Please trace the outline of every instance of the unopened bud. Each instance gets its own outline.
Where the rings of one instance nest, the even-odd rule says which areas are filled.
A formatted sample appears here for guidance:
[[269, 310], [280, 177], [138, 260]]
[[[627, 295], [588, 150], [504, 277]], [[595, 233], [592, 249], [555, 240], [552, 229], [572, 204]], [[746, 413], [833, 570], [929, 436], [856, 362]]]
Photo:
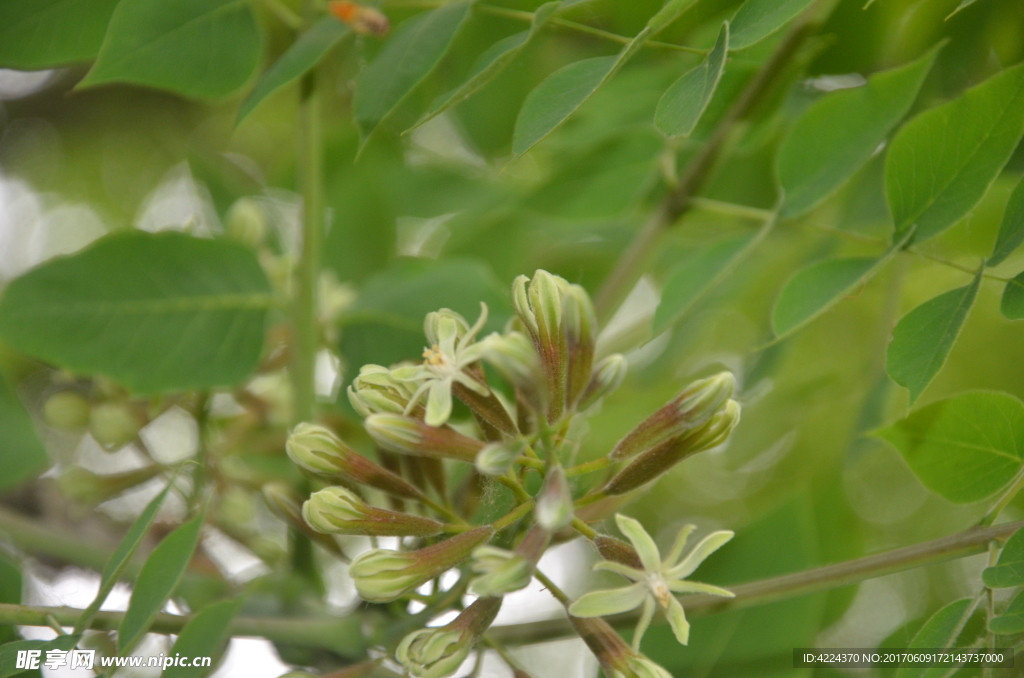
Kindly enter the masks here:
[[563, 304], [563, 321], [568, 357], [566, 407], [574, 407], [588, 385], [591, 379], [597, 332], [597, 320], [592, 302], [587, 292], [580, 285], [570, 285], [566, 288]]
[[610, 480], [602, 491], [609, 495], [620, 495], [640, 487], [668, 471], [683, 459], [699, 452], [717, 447], [725, 442], [740, 418], [740, 405], [735, 401], [729, 400], [709, 421], [679, 437], [668, 440], [642, 454]]
[[331, 479], [345, 479], [371, 486], [398, 497], [417, 499], [423, 494], [403, 479], [350, 449], [331, 431], [325, 427], [316, 424], [302, 423], [294, 428], [286, 444], [286, 452], [291, 460], [306, 471]]
[[372, 35], [378, 37], [386, 36], [390, 30], [390, 23], [387, 17], [377, 9], [346, 0], [335, 0], [328, 4], [329, 11], [336, 17], [351, 27], [354, 32], [360, 35]]
[[413, 393], [409, 388], [407, 383], [394, 378], [390, 369], [377, 365], [363, 365], [359, 374], [348, 388], [348, 397], [354, 409], [364, 418], [375, 413], [389, 413], [400, 414], [404, 412]]
[[50, 396], [43, 405], [42, 414], [47, 424], [56, 428], [72, 431], [77, 431], [83, 429], [88, 425], [90, 417], [90, 406], [88, 400], [79, 393], [72, 391], [61, 391]]
[[561, 417], [565, 406], [568, 358], [565, 334], [563, 328], [563, 297], [569, 285], [565, 280], [542, 270], [537, 270], [531, 281], [522, 275], [513, 282], [512, 298], [517, 313], [530, 334], [539, 355], [547, 386], [548, 419], [551, 423]]
[[456, 459], [473, 463], [485, 443], [461, 434], [447, 427], [432, 427], [415, 418], [400, 415], [382, 414], [373, 414], [365, 420], [365, 428], [376, 443], [386, 450], [402, 454], [431, 457], [438, 459]]
[[534, 387], [541, 374], [539, 359], [535, 348], [531, 340], [521, 332], [510, 331], [505, 334], [492, 333], [480, 341], [483, 346], [482, 358], [495, 367], [508, 382], [517, 387], [527, 389]]
[[477, 455], [475, 462], [477, 470], [482, 474], [492, 476], [502, 476], [510, 469], [517, 458], [522, 454], [526, 447], [526, 442], [520, 439], [515, 439], [487, 445]]
[[431, 519], [369, 506], [359, 497], [345, 488], [332, 486], [312, 494], [302, 507], [302, 515], [306, 523], [317, 532], [336, 534], [374, 536], [410, 536], [425, 537], [440, 534], [443, 530], [443, 525]]
[[473, 647], [494, 620], [501, 606], [501, 598], [481, 598], [473, 603], [448, 625], [438, 628], [427, 628], [412, 632], [403, 639], [396, 651], [396, 657], [413, 678], [445, 678], [455, 673], [468, 656]]
[[581, 398], [578, 409], [585, 410], [606, 396], [618, 389], [625, 378], [628, 370], [628, 364], [626, 358], [621, 354], [616, 353], [608, 356], [599, 362], [596, 366], [590, 381]]
[[244, 197], [233, 203], [228, 213], [225, 231], [227, 236], [232, 239], [254, 248], [258, 247], [264, 243], [268, 229], [267, 216], [265, 211], [255, 199]]
[[619, 539], [607, 535], [599, 534], [592, 541], [601, 557], [605, 560], [622, 564], [639, 570], [643, 570], [643, 565], [635, 549], [629, 544]]
[[567, 526], [571, 523], [574, 513], [573, 499], [569, 485], [563, 469], [557, 465], [548, 470], [536, 501], [535, 516], [538, 524], [549, 532], [555, 532]]
[[602, 617], [583, 618], [569, 615], [569, 620], [577, 634], [585, 643], [598, 660], [601, 666], [609, 676], [613, 674], [617, 667], [624, 667], [627, 660], [634, 653], [618, 633]]
[[336, 541], [330, 536], [313, 530], [303, 517], [302, 504], [302, 497], [287, 483], [276, 481], [265, 483], [262, 487], [262, 494], [267, 505], [273, 513], [288, 525], [322, 546], [325, 550], [347, 561], [348, 558]]
[[58, 477], [57, 482], [62, 493], [70, 499], [86, 504], [97, 504], [112, 498], [155, 477], [161, 473], [161, 466], [151, 465], [139, 469], [113, 474], [96, 474], [78, 466], [68, 468]]
[[664, 668], [647, 657], [643, 655], [635, 654], [626, 659], [623, 667], [619, 668], [613, 669], [610, 675], [614, 678], [672, 678], [672, 674]]
[[90, 432], [95, 440], [103, 447], [108, 450], [116, 450], [133, 441], [136, 437], [144, 424], [143, 418], [126, 403], [118, 402], [106, 402], [94, 406], [90, 412], [89, 421]]
[[735, 387], [735, 379], [731, 373], [723, 372], [711, 377], [693, 382], [675, 398], [640, 424], [618, 443], [609, 456], [616, 461], [627, 459], [654, 448], [701, 426], [719, 412], [732, 395]]
[[484, 597], [501, 596], [525, 588], [532, 581], [533, 566], [526, 558], [514, 552], [488, 545], [477, 547], [472, 556], [471, 569], [480, 576], [472, 580], [469, 590], [471, 594]]
[[378, 549], [365, 552], [355, 559], [348, 570], [360, 596], [368, 602], [390, 602], [415, 589], [422, 584], [456, 566], [468, 558], [476, 547], [486, 542], [493, 534], [493, 530], [489, 525], [465, 532], [433, 545], [414, 551], [402, 552]]

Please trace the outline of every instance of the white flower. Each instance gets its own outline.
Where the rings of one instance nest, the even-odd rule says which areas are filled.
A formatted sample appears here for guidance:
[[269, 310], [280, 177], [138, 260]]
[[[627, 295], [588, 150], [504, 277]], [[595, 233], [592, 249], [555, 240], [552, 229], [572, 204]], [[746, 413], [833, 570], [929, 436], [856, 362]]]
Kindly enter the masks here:
[[635, 519], [617, 513], [616, 521], [620, 529], [632, 543], [644, 568], [640, 570], [617, 562], [602, 560], [595, 564], [594, 569], [613, 571], [635, 582], [626, 587], [588, 592], [570, 606], [569, 613], [578, 617], [595, 617], [620, 613], [644, 606], [633, 639], [633, 647], [637, 651], [643, 635], [650, 623], [656, 607], [660, 607], [664, 612], [679, 643], [688, 644], [689, 628], [682, 606], [673, 593], [702, 593], [733, 598], [733, 593], [717, 586], [684, 580], [711, 554], [735, 536], [732, 531], [717, 531], [708, 535], [683, 558], [682, 553], [688, 537], [695, 530], [695, 525], [686, 525], [680, 531], [668, 556], [663, 561], [653, 539]]

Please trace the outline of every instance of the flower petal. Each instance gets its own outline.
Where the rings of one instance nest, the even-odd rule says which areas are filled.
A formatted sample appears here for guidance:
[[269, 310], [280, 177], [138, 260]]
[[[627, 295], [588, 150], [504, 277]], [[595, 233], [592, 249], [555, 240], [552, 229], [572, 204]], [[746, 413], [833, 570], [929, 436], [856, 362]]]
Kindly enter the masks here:
[[665, 613], [670, 625], [677, 640], [680, 644], [687, 645], [688, 641], [690, 626], [686, 619], [683, 607], [676, 598], [672, 597]]
[[447, 422], [452, 410], [451, 379], [434, 381], [430, 384], [425, 417], [425, 423], [430, 426], [440, 426]]
[[615, 614], [631, 610], [643, 603], [647, 595], [645, 587], [641, 582], [622, 588], [593, 591], [585, 594], [575, 601], [569, 608], [569, 613], [578, 617], [595, 617]]
[[717, 531], [708, 535], [696, 545], [692, 551], [678, 564], [669, 569], [666, 573], [668, 579], [678, 580], [684, 579], [695, 571], [704, 560], [719, 548], [733, 538], [734, 534], [732, 531]]
[[635, 652], [639, 652], [642, 639], [643, 636], [649, 626], [654, 614], [656, 608], [656, 604], [653, 598], [647, 597], [644, 602], [640, 618], [634, 632], [632, 643], [632, 647]]
[[690, 534], [696, 529], [696, 525], [688, 524], [681, 528], [678, 534], [670, 552], [664, 562], [665, 566], [669, 568], [673, 567], [681, 557]]
[[638, 581], [644, 578], [645, 574], [643, 571], [637, 569], [617, 562], [604, 560], [596, 562], [592, 569], [596, 571], [601, 570], [614, 572], [632, 580]]
[[486, 323], [488, 316], [488, 308], [486, 303], [480, 301], [481, 309], [481, 313], [477, 320], [474, 324], [459, 342], [459, 348], [462, 349], [474, 341], [476, 336]]
[[639, 521], [621, 514], [616, 514], [615, 519], [619, 528], [632, 544], [637, 552], [645, 570], [649, 572], [656, 572], [661, 569], [660, 554], [654, 541], [644, 529]]
[[683, 580], [668, 581], [669, 588], [676, 593], [701, 593], [732, 598], [736, 595], [728, 590], [714, 585]]
[[464, 372], [458, 371], [453, 374], [451, 378], [459, 382], [478, 394], [486, 397], [491, 393], [487, 385], [469, 375]]

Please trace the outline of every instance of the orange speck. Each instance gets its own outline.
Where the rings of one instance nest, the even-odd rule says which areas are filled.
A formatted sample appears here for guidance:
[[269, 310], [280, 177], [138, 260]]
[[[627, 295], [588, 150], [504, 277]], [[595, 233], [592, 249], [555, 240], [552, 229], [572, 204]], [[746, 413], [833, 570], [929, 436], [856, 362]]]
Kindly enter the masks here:
[[361, 8], [358, 4], [345, 0], [336, 0], [329, 4], [329, 11], [335, 16], [346, 23], [350, 23], [355, 19]]

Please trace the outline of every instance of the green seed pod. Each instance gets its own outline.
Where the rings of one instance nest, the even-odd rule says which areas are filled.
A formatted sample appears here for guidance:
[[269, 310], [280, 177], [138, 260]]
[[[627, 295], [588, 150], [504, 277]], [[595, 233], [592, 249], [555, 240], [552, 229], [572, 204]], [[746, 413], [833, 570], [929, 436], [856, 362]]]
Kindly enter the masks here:
[[119, 449], [134, 440], [145, 423], [142, 419], [127, 403], [119, 402], [106, 402], [94, 406], [91, 410], [89, 420], [90, 432], [95, 440], [105, 449], [110, 451]]
[[42, 413], [44, 420], [47, 424], [56, 428], [72, 431], [78, 431], [88, 427], [90, 416], [90, 405], [87, 399], [79, 393], [72, 391], [61, 391], [50, 396], [43, 405]]

